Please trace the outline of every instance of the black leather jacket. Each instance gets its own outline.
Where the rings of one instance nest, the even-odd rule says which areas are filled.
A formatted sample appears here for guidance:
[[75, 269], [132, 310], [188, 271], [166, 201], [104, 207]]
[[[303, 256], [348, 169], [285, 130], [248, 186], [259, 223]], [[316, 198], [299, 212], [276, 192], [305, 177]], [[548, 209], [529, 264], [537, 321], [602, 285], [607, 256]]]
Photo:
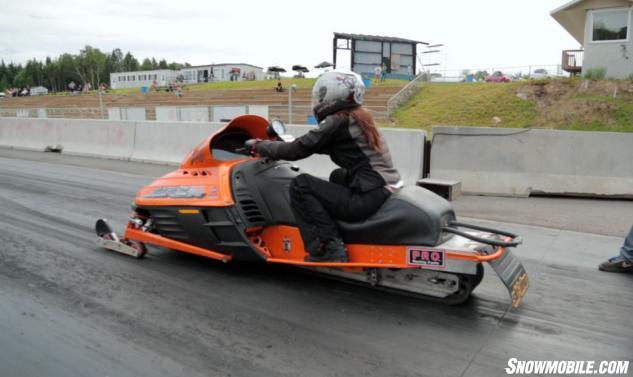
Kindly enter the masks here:
[[398, 171], [394, 168], [389, 150], [382, 134], [380, 133], [381, 152], [372, 149], [364, 133], [353, 118], [339, 113], [326, 116], [314, 129], [290, 143], [278, 141], [262, 141], [256, 144], [256, 150], [260, 155], [274, 159], [279, 159], [292, 161], [305, 158], [315, 153], [329, 155], [333, 162], [348, 171], [346, 181], [348, 187], [364, 192], [389, 185], [396, 187], [401, 185], [401, 179]]

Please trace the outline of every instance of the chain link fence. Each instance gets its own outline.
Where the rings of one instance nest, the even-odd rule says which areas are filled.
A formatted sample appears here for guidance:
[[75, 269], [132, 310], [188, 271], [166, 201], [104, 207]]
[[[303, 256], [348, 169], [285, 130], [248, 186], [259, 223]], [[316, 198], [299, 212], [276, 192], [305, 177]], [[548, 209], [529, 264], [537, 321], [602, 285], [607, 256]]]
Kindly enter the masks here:
[[496, 72], [499, 72], [510, 79], [515, 81], [533, 79], [538, 79], [562, 77], [567, 76], [567, 73], [563, 71], [562, 66], [557, 64], [545, 64], [543, 65], [531, 65], [521, 66], [499, 67], [492, 66], [490, 67], [441, 70], [433, 70], [422, 74], [428, 81], [435, 82], [469, 82], [484, 81], [487, 76], [492, 75]]

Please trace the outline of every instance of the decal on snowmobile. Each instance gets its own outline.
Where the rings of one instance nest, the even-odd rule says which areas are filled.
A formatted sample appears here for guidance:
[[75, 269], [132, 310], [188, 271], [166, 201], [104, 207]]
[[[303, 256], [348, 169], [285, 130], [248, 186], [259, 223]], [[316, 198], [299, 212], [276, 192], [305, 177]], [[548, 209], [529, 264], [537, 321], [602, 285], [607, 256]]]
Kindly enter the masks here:
[[290, 239], [288, 237], [284, 237], [283, 241], [282, 239], [283, 247], [283, 251], [286, 253], [290, 253], [292, 247]]
[[512, 301], [512, 306], [516, 308], [519, 306], [522, 300], [526, 293], [529, 286], [529, 280], [527, 275], [525, 271], [523, 271], [517, 280], [512, 287], [511, 297]]
[[159, 187], [155, 188], [152, 192], [143, 196], [143, 198], [203, 198], [205, 195], [205, 186], [168, 186], [166, 187]]
[[433, 249], [416, 247], [410, 247], [407, 251], [407, 263], [410, 265], [417, 265], [423, 268], [441, 268], [445, 267], [445, 251]]

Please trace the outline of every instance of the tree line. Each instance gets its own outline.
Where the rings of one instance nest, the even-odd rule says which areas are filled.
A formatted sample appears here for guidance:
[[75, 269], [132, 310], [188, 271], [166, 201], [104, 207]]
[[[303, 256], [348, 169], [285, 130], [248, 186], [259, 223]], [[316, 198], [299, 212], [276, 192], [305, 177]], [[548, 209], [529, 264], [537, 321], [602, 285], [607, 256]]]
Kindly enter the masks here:
[[84, 84], [90, 83], [93, 88], [97, 88], [101, 82], [109, 84], [111, 72], [121, 72], [160, 69], [168, 69], [177, 70], [183, 67], [189, 67], [189, 63], [180, 64], [175, 62], [169, 63], [164, 59], [158, 61], [154, 58], [145, 58], [141, 62], [128, 51], [125, 55], [118, 47], [109, 52], [103, 52], [97, 48], [86, 46], [77, 54], [64, 53], [56, 58], [47, 57], [44, 62], [36, 59], [28, 60], [24, 65], [11, 63], [5, 64], [4, 60], [0, 61], [0, 91], [10, 88], [19, 88], [39, 86], [43, 86], [54, 92], [65, 91], [71, 81]]

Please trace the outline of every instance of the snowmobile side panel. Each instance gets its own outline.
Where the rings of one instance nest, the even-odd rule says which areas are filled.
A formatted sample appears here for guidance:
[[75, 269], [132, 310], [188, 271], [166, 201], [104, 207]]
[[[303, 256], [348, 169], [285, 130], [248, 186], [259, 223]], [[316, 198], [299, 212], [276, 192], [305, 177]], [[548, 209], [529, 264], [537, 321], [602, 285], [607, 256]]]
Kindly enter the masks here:
[[232, 161], [220, 166], [192, 169], [179, 169], [160, 178], [139, 190], [136, 197], [135, 203], [139, 206], [181, 206], [185, 205], [204, 206], [208, 207], [234, 205], [230, 179], [231, 171], [234, 166], [250, 158]]
[[[446, 271], [468, 274], [476, 274], [476, 264], [494, 258], [498, 258], [507, 250], [501, 247], [497, 249], [490, 255], [481, 254], [476, 246], [485, 246], [480, 244], [473, 244], [471, 240], [463, 239], [460, 243], [457, 236], [452, 238], [452, 243], [447, 243], [434, 247], [415, 245], [387, 245], [347, 244], [350, 263], [312, 263], [303, 261], [306, 254], [298, 228], [291, 226], [278, 225], [266, 227], [256, 236], [250, 238], [255, 247], [262, 244], [266, 246], [266, 251], [272, 256], [266, 260], [269, 262], [308, 266], [337, 267], [372, 267], [395, 268], [417, 268]], [[443, 263], [428, 263], [412, 262], [411, 255], [417, 252], [422, 253], [427, 251], [429, 257], [441, 259]], [[451, 249], [446, 246], [452, 246], [456, 249]], [[259, 252], [264, 254], [264, 250]]]

